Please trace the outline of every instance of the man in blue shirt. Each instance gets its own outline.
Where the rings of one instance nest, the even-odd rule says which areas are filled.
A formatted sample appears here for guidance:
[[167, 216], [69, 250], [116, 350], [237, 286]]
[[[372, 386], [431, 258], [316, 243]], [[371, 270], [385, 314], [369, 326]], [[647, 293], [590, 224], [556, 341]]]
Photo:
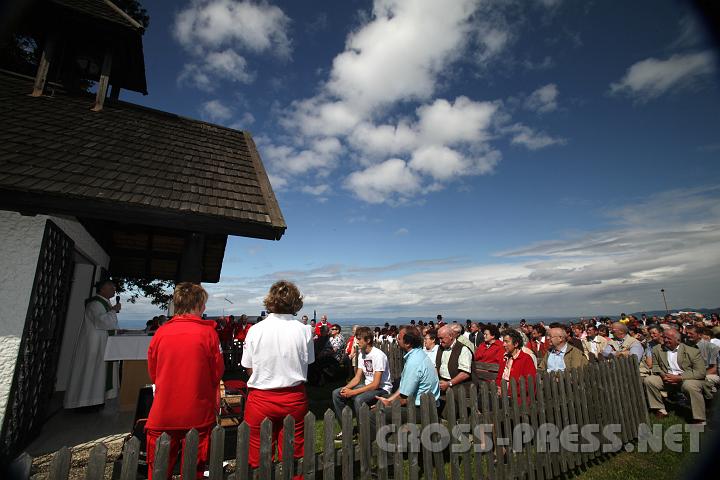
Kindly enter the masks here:
[[[421, 394], [432, 393], [437, 406], [440, 396], [439, 379], [434, 365], [422, 348], [423, 337], [419, 329], [414, 326], [401, 326], [398, 336], [398, 346], [406, 352], [404, 358], [405, 362], [398, 390], [388, 397], [376, 397], [378, 401], [383, 403], [386, 407], [390, 407], [393, 401], [397, 399], [402, 406], [407, 406], [408, 397], [413, 396], [415, 400], [416, 416], [417, 421], [420, 422], [420, 414]], [[371, 429], [375, 430], [375, 415], [370, 415]], [[386, 422], [391, 421], [390, 408], [386, 408]], [[402, 409], [403, 421], [406, 422], [406, 409]]]

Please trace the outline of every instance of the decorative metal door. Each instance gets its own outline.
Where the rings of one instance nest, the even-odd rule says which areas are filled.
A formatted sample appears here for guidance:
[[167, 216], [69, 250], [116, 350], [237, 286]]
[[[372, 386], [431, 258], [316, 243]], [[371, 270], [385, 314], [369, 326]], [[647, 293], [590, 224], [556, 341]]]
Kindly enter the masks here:
[[57, 373], [57, 367], [68, 304], [69, 293], [74, 265], [74, 242], [56, 225], [49, 219], [46, 224], [39, 257], [12, 385], [0, 437], [0, 464], [12, 459], [35, 437], [45, 419], [45, 409], [54, 392]]

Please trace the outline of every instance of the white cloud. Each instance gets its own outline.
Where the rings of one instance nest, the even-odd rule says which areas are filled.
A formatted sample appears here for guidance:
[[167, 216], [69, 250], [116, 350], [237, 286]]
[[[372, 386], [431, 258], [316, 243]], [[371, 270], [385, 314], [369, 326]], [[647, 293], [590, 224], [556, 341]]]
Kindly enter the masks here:
[[444, 146], [431, 146], [427, 147], [423, 147], [415, 151], [409, 164], [411, 168], [423, 173], [429, 174], [435, 179], [441, 181], [446, 180], [465, 173], [469, 162], [465, 159], [463, 155], [456, 151]]
[[280, 8], [265, 3], [239, 2], [228, 0], [192, 0], [188, 6], [176, 14], [173, 29], [174, 38], [195, 58], [185, 64], [177, 79], [178, 85], [186, 85], [206, 91], [214, 91], [221, 80], [245, 84], [252, 83], [257, 75], [249, 69], [247, 59], [237, 51], [259, 54], [270, 53], [279, 58], [289, 58], [291, 51], [291, 44], [288, 34], [290, 21]]
[[483, 142], [488, 136], [486, 132], [494, 115], [498, 109], [498, 104], [491, 102], [475, 102], [464, 96], [457, 97], [453, 104], [443, 99], [436, 100], [430, 105], [425, 105], [418, 108], [419, 126], [422, 138], [428, 143], [439, 143], [451, 145], [460, 142]]
[[702, 27], [698, 24], [698, 20], [696, 16], [692, 14], [688, 14], [680, 18], [679, 25], [680, 32], [678, 36], [671, 46], [673, 49], [692, 47], [700, 43], [703, 38]]
[[379, 164], [371, 166], [363, 170], [354, 172], [347, 177], [345, 186], [361, 199], [370, 203], [381, 203], [387, 201], [402, 201], [417, 193], [421, 186], [421, 178], [409, 168], [405, 161], [401, 159], [390, 159]]
[[238, 121], [229, 127], [239, 130], [244, 130], [255, 122], [255, 117], [249, 112], [245, 112]]
[[353, 129], [348, 138], [351, 145], [356, 149], [370, 155], [394, 155], [410, 151], [418, 143], [417, 134], [413, 126], [401, 120], [397, 125], [382, 124], [384, 125], [374, 125], [369, 122], [363, 122]]
[[543, 6], [548, 8], [552, 8], [556, 7], [563, 2], [561, 1], [563, 0], [538, 0], [539, 3]]
[[257, 53], [270, 52], [282, 57], [288, 57], [291, 51], [291, 43], [288, 36], [290, 20], [280, 8], [264, 3], [240, 2], [229, 0], [193, 0], [189, 6], [176, 15], [173, 32], [176, 39], [189, 51], [197, 53], [220, 49], [224, 46], [230, 45]]
[[268, 174], [268, 177], [272, 186], [274, 191], [282, 190], [286, 188], [289, 182], [285, 179], [272, 174]]
[[264, 161], [271, 165], [271, 171], [277, 176], [285, 177], [292, 175], [304, 174], [313, 171], [326, 175], [336, 164], [338, 156], [342, 149], [340, 142], [336, 138], [328, 137], [312, 140], [307, 148], [297, 148], [285, 145], [275, 145], [262, 139], [258, 140]]
[[547, 113], [556, 110], [558, 106], [557, 99], [559, 92], [556, 84], [552, 83], [536, 89], [526, 100], [525, 107], [539, 113]]
[[[264, 158], [269, 159], [270, 171], [283, 177], [314, 174], [326, 176], [339, 166], [344, 167], [344, 186], [363, 201], [401, 203], [416, 195], [438, 191], [461, 176], [490, 174], [503, 156], [491, 144], [492, 140], [509, 133], [498, 126], [509, 121], [501, 101], [480, 101], [461, 95], [453, 99], [434, 98], [438, 87], [452, 72], [453, 63], [481, 47], [484, 65], [503, 52], [516, 38], [507, 20], [511, 7], [501, 2], [414, 0], [375, 0], [372, 12], [346, 39], [345, 49], [334, 58], [327, 80], [319, 85], [317, 95], [295, 101], [281, 113], [281, 124], [289, 134], [284, 140], [263, 147]], [[514, 142], [533, 150], [566, 142], [533, 130], [525, 125], [509, 132]], [[538, 110], [549, 111], [557, 106], [557, 87], [551, 83], [536, 92]], [[317, 139], [332, 143], [332, 152], [325, 152], [315, 143]], [[391, 173], [386, 178], [380, 172]]]
[[632, 65], [621, 80], [610, 85], [610, 93], [615, 94], [625, 94], [636, 98], [641, 101], [647, 101], [655, 98], [674, 89], [684, 88], [694, 83], [700, 78], [713, 72], [715, 68], [715, 64], [712, 52], [706, 51], [692, 54], [676, 54], [664, 60], [653, 58], [640, 61]]
[[316, 185], [312, 186], [308, 185], [301, 187], [301, 192], [316, 196], [322, 196], [328, 194], [331, 190], [330, 186], [326, 184]]
[[409, 232], [409, 230], [408, 229], [403, 227], [396, 230], [393, 235], [396, 236], [404, 236], [408, 234]]
[[253, 82], [255, 78], [255, 74], [247, 71], [247, 63], [244, 58], [231, 49], [227, 49], [221, 52], [212, 52], [208, 54], [202, 62], [185, 64], [182, 71], [178, 77], [178, 84], [183, 85], [189, 85], [202, 90], [209, 91], [213, 91], [217, 88], [218, 80], [225, 80], [247, 84]]
[[469, 21], [476, 6], [475, 0], [458, 0], [451, 2], [438, 2], [434, 0], [419, 0], [411, 2], [395, 0], [377, 0], [373, 8], [373, 19], [348, 37], [345, 51], [335, 58], [327, 87], [328, 92], [351, 103], [353, 107], [367, 111], [377, 107], [408, 99], [427, 99], [435, 90], [436, 77], [463, 49], [470, 26]]
[[224, 122], [232, 118], [233, 113], [232, 109], [223, 104], [220, 100], [215, 99], [206, 102], [201, 105], [200, 112], [202, 117], [211, 121], [212, 122]]
[[290, 114], [281, 120], [281, 124], [289, 130], [298, 130], [308, 136], [331, 136], [345, 134], [362, 121], [363, 116], [344, 101], [329, 101], [320, 97], [315, 97], [309, 99], [293, 102]]
[[[285, 278], [295, 281], [306, 297], [305, 311], [326, 311], [334, 318], [411, 316], [432, 319], [438, 312], [447, 317], [481, 319], [569, 317], [664, 309], [659, 290], [664, 287], [671, 308], [688, 307], [717, 307], [717, 286], [720, 282], [720, 190], [717, 186], [664, 192], [653, 196], [642, 195], [640, 203], [625, 195], [630, 204], [610, 214], [619, 226], [562, 237], [500, 253], [486, 264], [464, 257], [424, 259], [377, 265], [335, 264], [291, 271], [269, 268], [272, 273], [243, 277], [223, 276], [220, 283], [205, 285], [211, 296], [207, 314], [234, 313], [260, 313], [263, 297], [274, 280]], [[139, 318], [148, 318], [156, 310], [146, 302], [135, 306], [144, 312]], [[231, 306], [222, 300], [226, 296], [235, 303]]]
[[514, 39], [514, 37], [506, 25], [502, 25], [502, 23], [482, 23], [477, 30], [477, 39], [479, 47], [476, 53], [476, 58], [481, 64], [486, 66], [490, 61], [495, 59], [508, 48]]
[[531, 150], [537, 150], [555, 145], [563, 145], [567, 143], [566, 139], [551, 136], [545, 133], [537, 131], [527, 126], [518, 123], [511, 126], [506, 129], [508, 132], [512, 132], [511, 144], [523, 146]]

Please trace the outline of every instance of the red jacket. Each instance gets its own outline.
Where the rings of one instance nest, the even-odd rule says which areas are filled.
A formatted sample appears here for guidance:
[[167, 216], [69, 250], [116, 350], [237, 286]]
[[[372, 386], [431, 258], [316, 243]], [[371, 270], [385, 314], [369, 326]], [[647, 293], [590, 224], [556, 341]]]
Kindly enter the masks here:
[[483, 341], [476, 349], [474, 355], [474, 360], [478, 362], [500, 364], [505, 353], [502, 341], [496, 340], [488, 346]]
[[330, 329], [331, 329], [333, 325], [332, 324], [328, 322], [324, 324], [320, 322], [316, 324], [314, 331], [314, 335], [319, 337], [321, 333], [321, 326], [326, 325], [328, 329], [328, 334]]
[[526, 345], [527, 348], [535, 352], [537, 358], [542, 358], [549, 349], [550, 349], [551, 345], [549, 340], [549, 336], [545, 336], [545, 341], [541, 343], [534, 339], [529, 341]]
[[252, 325], [252, 324], [247, 323], [244, 325], [239, 325], [237, 326], [235, 331], [234, 338], [239, 341], [244, 342], [248, 332]]
[[[532, 359], [529, 354], [520, 351], [518, 357], [513, 360], [510, 372], [510, 380], [508, 383], [508, 395], [512, 394], [511, 385], [514, 379], [517, 383], [518, 404], [520, 403], [523, 395], [528, 396], [529, 381], [535, 381], [532, 379], [528, 380], [527, 376], [535, 377], [536, 373], [536, 368]], [[501, 384], [507, 360], [505, 356], [503, 356], [496, 380], [497, 386], [501, 386]], [[520, 378], [525, 378], [525, 391], [524, 393], [519, 390], [520, 386], [519, 382]]]
[[347, 341], [346, 346], [345, 352], [348, 356], [352, 353], [355, 341], [355, 339], [354, 335], [351, 335]]
[[215, 321], [205, 320], [190, 314], [183, 314], [175, 317], [157, 330], [151, 341], [148, 352], [148, 370], [151, 381], [155, 384], [155, 395], [146, 428], [158, 430], [183, 430], [206, 427], [215, 423], [219, 400], [219, 383], [224, 372], [224, 362], [215, 328]]

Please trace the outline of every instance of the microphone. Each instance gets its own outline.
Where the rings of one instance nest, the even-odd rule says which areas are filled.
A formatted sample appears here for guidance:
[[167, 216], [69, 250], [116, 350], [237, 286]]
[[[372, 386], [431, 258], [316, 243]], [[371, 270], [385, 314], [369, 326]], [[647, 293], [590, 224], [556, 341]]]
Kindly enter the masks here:
[[120, 303], [120, 297], [118, 294], [116, 297], [116, 304]]

